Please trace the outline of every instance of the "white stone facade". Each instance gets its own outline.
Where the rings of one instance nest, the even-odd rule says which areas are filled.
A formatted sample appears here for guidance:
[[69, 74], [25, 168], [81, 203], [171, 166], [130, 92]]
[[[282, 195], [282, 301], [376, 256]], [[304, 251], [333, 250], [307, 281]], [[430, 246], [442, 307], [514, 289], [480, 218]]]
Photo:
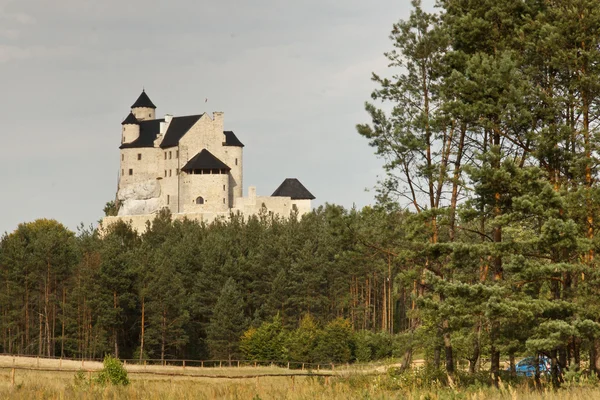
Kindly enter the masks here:
[[120, 177], [117, 190], [116, 203], [118, 207], [118, 217], [105, 217], [102, 223], [103, 228], [118, 220], [129, 221], [137, 231], [144, 231], [147, 221], [153, 219], [156, 212], [167, 207], [175, 219], [187, 218], [210, 222], [217, 218], [228, 218], [230, 214], [239, 212], [246, 216], [257, 214], [265, 207], [268, 212], [287, 218], [293, 213], [300, 215], [310, 212], [312, 196], [297, 180], [292, 180], [305, 191], [296, 196], [293, 191], [286, 195], [286, 190], [273, 196], [256, 196], [256, 189], [251, 187], [248, 197], [243, 197], [243, 145], [232, 132], [224, 132], [224, 112], [214, 112], [211, 116], [205, 113], [196, 116], [174, 117], [167, 115], [162, 119], [156, 119], [155, 106], [144, 92], [131, 108], [131, 113], [122, 124], [120, 155]]

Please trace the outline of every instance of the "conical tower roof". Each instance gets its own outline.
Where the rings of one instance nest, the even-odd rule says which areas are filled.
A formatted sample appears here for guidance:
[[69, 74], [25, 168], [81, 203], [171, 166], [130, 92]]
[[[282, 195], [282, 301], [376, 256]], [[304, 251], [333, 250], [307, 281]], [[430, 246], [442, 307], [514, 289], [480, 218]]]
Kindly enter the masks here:
[[275, 191], [272, 195], [272, 197], [289, 197], [293, 200], [312, 200], [316, 198], [302, 185], [298, 179], [294, 178], [287, 178]]
[[132, 108], [149, 108], [156, 109], [156, 107], [152, 102], [146, 93], [144, 89], [143, 91], [136, 101], [131, 107]]
[[122, 122], [122, 125], [130, 124], [134, 124], [139, 125], [139, 122], [132, 112], [130, 112], [126, 119]]

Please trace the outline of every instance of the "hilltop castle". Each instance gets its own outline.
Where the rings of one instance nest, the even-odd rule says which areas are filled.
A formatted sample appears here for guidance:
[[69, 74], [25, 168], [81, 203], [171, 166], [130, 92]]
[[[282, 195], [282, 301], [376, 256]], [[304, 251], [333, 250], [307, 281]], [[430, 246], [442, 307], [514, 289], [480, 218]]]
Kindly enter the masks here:
[[243, 179], [243, 144], [232, 131], [224, 131], [224, 112], [213, 112], [212, 117], [205, 113], [197, 115], [174, 117], [168, 114], [162, 119], [156, 119], [156, 107], [144, 91], [131, 107], [131, 111], [122, 123], [119, 178], [116, 200], [118, 216], [104, 218], [103, 226], [118, 220], [130, 221], [135, 229], [143, 232], [146, 223], [161, 209], [168, 208], [176, 219], [187, 218], [210, 222], [219, 217], [228, 217], [232, 212], [247, 215], [257, 214], [261, 209], [287, 218], [293, 210], [301, 214], [311, 211], [311, 201], [315, 197], [296, 179], [285, 179], [271, 196], [257, 196], [255, 187], [249, 188], [247, 197], [243, 197], [242, 189]]

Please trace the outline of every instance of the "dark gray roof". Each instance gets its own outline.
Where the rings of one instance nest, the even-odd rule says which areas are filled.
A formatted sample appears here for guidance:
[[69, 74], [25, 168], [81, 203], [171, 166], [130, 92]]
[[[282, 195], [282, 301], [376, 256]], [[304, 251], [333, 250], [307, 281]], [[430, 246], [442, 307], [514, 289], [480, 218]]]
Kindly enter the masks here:
[[222, 169], [231, 170], [228, 166], [216, 157], [206, 149], [204, 149], [191, 159], [188, 162], [182, 169], [183, 171], [198, 170], [218, 169]]
[[126, 118], [122, 123], [122, 125], [129, 124], [134, 124], [139, 125], [139, 122], [132, 112], [130, 112], [128, 116]]
[[304, 199], [312, 200], [316, 198], [302, 185], [298, 179], [294, 178], [287, 178], [275, 191], [272, 195], [272, 197], [289, 197], [293, 200], [306, 200]]
[[225, 137], [225, 142], [222, 144], [225, 146], [229, 146], [244, 147], [244, 145], [239, 140], [236, 136], [233, 131], [224, 131]]
[[[127, 148], [152, 147], [160, 132], [160, 123], [166, 121], [162, 119], [138, 121], [132, 113], [130, 114], [122, 124], [131, 123], [136, 123], [140, 125], [140, 137], [133, 142], [121, 145], [120, 149]], [[163, 139], [160, 145], [161, 149], [178, 146], [180, 140], [189, 130], [202, 116], [203, 115], [197, 115], [174, 117], [171, 121]], [[232, 131], [224, 131], [225, 139], [224, 146], [230, 146], [245, 147]]]
[[193, 116], [174, 117], [169, 125], [169, 127], [161, 144], [160, 147], [163, 148], [173, 147], [178, 145], [180, 140], [196, 122], [200, 119], [202, 115], [191, 115]]
[[143, 91], [136, 101], [131, 107], [132, 108], [140, 108], [142, 107], [156, 109], [156, 107], [145, 92], [145, 90], [143, 90]]
[[133, 148], [154, 147], [154, 142], [158, 136], [160, 132], [160, 123], [165, 121], [164, 119], [158, 119], [152, 120], [139, 121], [140, 129], [140, 136], [134, 141], [130, 143], [121, 144], [120, 149], [129, 148]]

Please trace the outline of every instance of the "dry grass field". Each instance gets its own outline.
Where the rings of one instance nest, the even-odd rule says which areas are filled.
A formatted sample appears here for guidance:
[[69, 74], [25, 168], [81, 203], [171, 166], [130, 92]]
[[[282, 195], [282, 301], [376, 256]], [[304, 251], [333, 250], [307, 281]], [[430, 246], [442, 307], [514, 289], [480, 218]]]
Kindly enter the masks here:
[[[213, 399], [247, 399], [251, 400], [282, 399], [324, 399], [328, 400], [347, 399], [406, 399], [423, 400], [468, 399], [477, 400], [490, 399], [559, 400], [600, 399], [600, 389], [592, 386], [574, 386], [555, 391], [535, 391], [524, 385], [517, 387], [503, 386], [501, 390], [485, 388], [481, 389], [455, 390], [434, 385], [428, 389], [390, 387], [387, 375], [361, 374], [367, 370], [340, 369], [326, 376], [298, 376], [303, 372], [274, 367], [243, 367], [203, 368], [187, 367], [184, 372], [182, 367], [147, 366], [145, 372], [141, 366], [128, 366], [131, 383], [128, 387], [101, 386], [87, 382], [77, 382], [75, 378], [76, 372], [81, 369], [81, 361], [61, 361], [61, 371], [55, 371], [60, 362], [56, 360], [39, 360], [32, 358], [15, 358], [14, 385], [12, 375], [13, 357], [0, 357], [0, 399]], [[101, 368], [101, 363], [84, 362], [85, 377], [92, 375]], [[382, 366], [376, 366], [371, 371], [380, 370]], [[296, 376], [275, 376], [292, 373]], [[167, 374], [179, 374], [174, 377]]]

